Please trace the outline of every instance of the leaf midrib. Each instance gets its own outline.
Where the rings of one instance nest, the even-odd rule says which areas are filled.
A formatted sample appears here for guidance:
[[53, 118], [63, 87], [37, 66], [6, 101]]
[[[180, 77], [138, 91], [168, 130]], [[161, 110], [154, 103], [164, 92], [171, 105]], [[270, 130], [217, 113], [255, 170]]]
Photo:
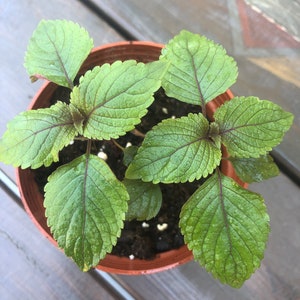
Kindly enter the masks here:
[[[134, 86], [134, 85], [138, 83], [139, 82], [134, 82], [131, 86], [127, 87], [126, 90], [121, 91], [120, 93], [116, 94], [110, 98], [104, 100], [104, 101], [97, 105], [92, 108], [86, 115], [86, 123], [87, 125], [88, 121], [91, 117], [94, 112], [100, 108], [105, 106], [105, 104], [109, 102], [114, 100], [116, 98], [123, 94], [126, 94], [128, 90]], [[109, 107], [109, 109], [114, 109], [111, 107]], [[144, 79], [140, 79], [141, 82]]]
[[189, 47], [188, 49], [188, 45], [186, 45], [187, 50], [189, 53], [191, 57], [192, 67], [193, 71], [194, 79], [195, 80], [197, 89], [199, 93], [200, 103], [202, 104], [200, 104], [202, 108], [202, 112], [204, 116], [206, 116], [206, 112], [205, 103], [202, 91], [199, 80], [198, 79], [197, 70], [193, 54], [191, 53]]
[[[53, 129], [57, 127], [65, 127], [71, 125], [73, 125], [73, 122], [69, 121], [71, 122], [60, 123], [62, 124], [56, 124], [39, 130], [35, 131], [30, 135], [26, 136], [23, 140], [20, 141], [16, 144], [14, 144], [15, 146], [21, 144], [25, 141], [29, 139], [33, 136], [35, 136], [44, 131], [48, 131]], [[28, 130], [27, 128], [26, 130]]]
[[74, 87], [74, 85], [68, 74], [63, 62], [62, 58], [59, 53], [58, 49], [55, 43], [51, 38], [47, 30], [46, 33], [46, 34], [50, 42], [53, 46], [54, 49], [60, 65], [63, 72], [68, 83], [69, 88], [72, 90]]
[[[197, 139], [183, 145], [175, 148], [171, 146], [173, 145], [168, 146], [174, 148], [174, 150], [166, 156], [162, 157], [162, 156], [158, 159], [150, 162], [150, 164], [154, 162], [157, 162], [168, 157], [170, 158], [175, 153], [180, 150], [191, 145], [201, 141], [202, 140], [208, 140], [206, 141], [211, 142], [209, 138], [206, 135], [205, 137], [197, 138]], [[145, 166], [140, 167], [142, 168]], [[167, 164], [166, 162], [165, 165]], [[166, 144], [165, 146], [167, 146]], [[155, 145], [154, 147], [156, 147]]]
[[[86, 224], [86, 217], [87, 215], [86, 210], [87, 192], [87, 188], [88, 170], [90, 158], [90, 155], [88, 154], [86, 155], [85, 164], [85, 168], [83, 185], [82, 198], [82, 212], [83, 216], [82, 235], [84, 241], [85, 234]], [[85, 253], [85, 244], [84, 242], [82, 243], [83, 247], [82, 252], [83, 261], [84, 261]]]
[[272, 122], [262, 122], [262, 123], [246, 124], [245, 124], [238, 126], [223, 130], [219, 132], [220, 135], [224, 135], [225, 134], [233, 131], [237, 131], [238, 129], [250, 127], [257, 127], [261, 125], [264, 125]]
[[[232, 257], [234, 257], [233, 252], [232, 254], [233, 245], [230, 233], [230, 228], [224, 201], [223, 190], [222, 177], [221, 172], [219, 168], [217, 168], [216, 173], [217, 173], [217, 177], [219, 190], [219, 198], [222, 215], [225, 227], [226, 233], [228, 239], [229, 245], [229, 255]], [[235, 263], [235, 274], [236, 272], [236, 267], [237, 267]]]

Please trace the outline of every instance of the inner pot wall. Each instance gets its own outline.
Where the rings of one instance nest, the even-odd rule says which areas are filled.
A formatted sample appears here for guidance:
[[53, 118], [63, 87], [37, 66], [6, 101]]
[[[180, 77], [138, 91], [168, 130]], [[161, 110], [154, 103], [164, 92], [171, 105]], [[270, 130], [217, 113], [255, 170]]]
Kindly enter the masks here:
[[[193, 260], [192, 252], [184, 245], [178, 249], [169, 251], [159, 254], [152, 260], [143, 260], [137, 259], [131, 260], [125, 257], [120, 257], [109, 254], [100, 262], [97, 268], [103, 271], [111, 273], [133, 275], [148, 274], [163, 271]], [[152, 61], [157, 60], [160, 55], [163, 45], [150, 42], [120, 42], [94, 48], [82, 66], [80, 73], [83, 73], [97, 65], [101, 65], [105, 63], [112, 63], [117, 60], [125, 60], [132, 59], [146, 63]], [[34, 179], [34, 173], [29, 169], [23, 169], [18, 168], [16, 171], [18, 185], [20, 190], [22, 201], [27, 212], [40, 231], [57, 247], [57, 243], [53, 238], [49, 229], [45, 215], [45, 209], [43, 205], [43, 198]], [[30, 104], [29, 109], [35, 109], [49, 106], [49, 102], [57, 87], [54, 83], [47, 82], [42, 87]], [[226, 101], [234, 97], [229, 90], [216, 98], [207, 105], [207, 115], [211, 118], [216, 108]], [[221, 169], [224, 174], [233, 178], [242, 185], [246, 186], [236, 175], [229, 161], [224, 159], [221, 165]], [[223, 157], [227, 156], [226, 148], [224, 149]]]

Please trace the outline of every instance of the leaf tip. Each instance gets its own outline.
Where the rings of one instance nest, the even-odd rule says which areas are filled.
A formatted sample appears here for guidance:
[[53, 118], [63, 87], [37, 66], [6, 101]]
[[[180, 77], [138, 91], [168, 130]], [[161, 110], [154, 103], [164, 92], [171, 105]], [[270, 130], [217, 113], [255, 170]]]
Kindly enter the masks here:
[[45, 78], [44, 76], [37, 74], [33, 75], [30, 75], [31, 84], [32, 83], [33, 83], [39, 80], [40, 79], [46, 80], [46, 76]]

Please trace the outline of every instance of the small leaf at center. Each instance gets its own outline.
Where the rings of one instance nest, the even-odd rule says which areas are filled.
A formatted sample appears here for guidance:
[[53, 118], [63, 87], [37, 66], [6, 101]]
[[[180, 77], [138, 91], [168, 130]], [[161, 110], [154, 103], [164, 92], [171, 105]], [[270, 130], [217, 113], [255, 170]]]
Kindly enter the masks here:
[[130, 199], [128, 203], [129, 208], [125, 219], [131, 220], [136, 219], [140, 221], [148, 220], [156, 216], [159, 211], [161, 207], [162, 201], [162, 194], [159, 185], [155, 185], [150, 182], [144, 182], [140, 180], [135, 180], [125, 179], [123, 182], [126, 187], [128, 192], [130, 196]]

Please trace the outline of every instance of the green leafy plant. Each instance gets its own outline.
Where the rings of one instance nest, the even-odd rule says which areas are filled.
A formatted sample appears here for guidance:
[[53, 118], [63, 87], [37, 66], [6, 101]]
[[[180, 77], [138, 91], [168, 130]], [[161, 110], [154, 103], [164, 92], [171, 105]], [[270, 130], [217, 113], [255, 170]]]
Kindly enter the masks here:
[[[155, 216], [160, 208], [162, 199], [158, 183], [181, 183], [202, 178], [208, 178], [186, 202], [181, 211], [180, 226], [186, 243], [193, 253], [196, 260], [222, 282], [239, 288], [259, 266], [263, 256], [269, 232], [269, 217], [262, 197], [242, 187], [221, 172], [222, 144], [227, 148], [230, 160], [241, 179], [247, 182], [260, 181], [278, 174], [278, 170], [269, 153], [280, 142], [292, 123], [293, 116], [274, 103], [254, 97], [236, 97], [217, 108], [212, 121], [207, 117], [206, 104], [225, 91], [237, 80], [237, 66], [232, 57], [228, 56], [222, 47], [202, 36], [185, 31], [180, 32], [164, 48], [158, 61], [145, 64], [130, 60], [95, 67], [81, 76], [77, 86], [74, 82], [80, 67], [94, 45], [86, 31], [72, 22], [58, 20], [41, 22], [33, 34], [25, 58], [25, 66], [32, 80], [44, 78], [71, 90], [69, 104], [58, 101], [51, 107], [23, 112], [12, 120], [0, 142], [0, 160], [21, 168], [47, 166], [59, 160], [59, 152], [76, 138], [87, 144], [86, 153], [58, 168], [49, 177], [45, 189], [44, 203], [49, 226], [60, 247], [85, 271], [98, 264], [117, 242], [125, 219], [147, 220]], [[138, 125], [154, 100], [154, 94], [161, 86], [167, 95], [179, 101], [200, 106], [203, 113], [191, 113], [183, 117], [164, 120], [147, 132], [140, 147], [134, 146], [124, 149], [124, 164], [127, 168], [124, 181], [119, 181], [106, 162], [91, 152], [92, 140], [114, 140], [132, 130]]]

